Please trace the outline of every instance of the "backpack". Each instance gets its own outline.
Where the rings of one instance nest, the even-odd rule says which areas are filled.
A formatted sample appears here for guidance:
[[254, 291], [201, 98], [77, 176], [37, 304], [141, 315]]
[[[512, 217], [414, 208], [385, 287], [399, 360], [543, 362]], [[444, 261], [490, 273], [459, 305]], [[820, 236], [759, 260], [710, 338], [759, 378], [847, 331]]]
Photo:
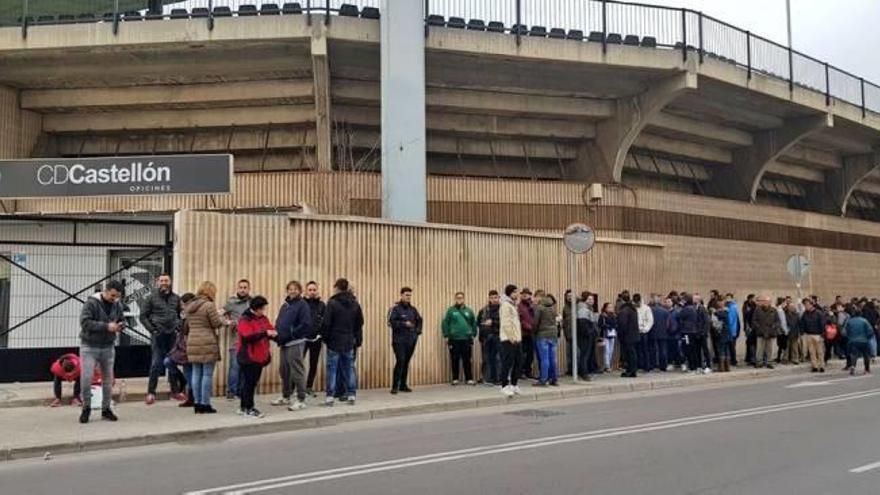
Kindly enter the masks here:
[[834, 324], [827, 324], [825, 328], [825, 339], [830, 342], [832, 342], [837, 339], [838, 333], [838, 327]]
[[724, 325], [722, 321], [713, 313], [710, 318], [712, 337], [716, 339], [721, 338], [724, 329]]
[[168, 356], [175, 364], [182, 365], [188, 363], [187, 348], [187, 338], [189, 330], [188, 320], [184, 318], [178, 331], [176, 336], [174, 345], [172, 349], [168, 354]]

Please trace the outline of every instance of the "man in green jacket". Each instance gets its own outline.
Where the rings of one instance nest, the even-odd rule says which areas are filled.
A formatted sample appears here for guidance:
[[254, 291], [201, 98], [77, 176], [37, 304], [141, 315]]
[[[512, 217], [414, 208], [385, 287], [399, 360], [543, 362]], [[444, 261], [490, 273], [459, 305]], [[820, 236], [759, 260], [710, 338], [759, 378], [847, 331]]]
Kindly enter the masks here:
[[455, 296], [455, 303], [449, 307], [442, 321], [442, 329], [443, 337], [447, 339], [451, 359], [452, 379], [452, 385], [457, 385], [459, 380], [460, 365], [464, 370], [465, 379], [468, 385], [476, 385], [473, 379], [472, 358], [473, 340], [477, 334], [477, 323], [475, 314], [465, 303], [465, 296], [463, 292], [457, 292]]

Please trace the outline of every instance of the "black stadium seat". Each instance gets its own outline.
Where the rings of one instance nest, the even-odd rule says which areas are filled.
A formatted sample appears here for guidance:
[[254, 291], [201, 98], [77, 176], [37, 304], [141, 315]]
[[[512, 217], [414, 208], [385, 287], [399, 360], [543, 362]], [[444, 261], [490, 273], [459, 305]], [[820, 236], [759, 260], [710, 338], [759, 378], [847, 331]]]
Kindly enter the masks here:
[[656, 38], [652, 36], [646, 36], [642, 38], [641, 45], [643, 47], [656, 48], [657, 44]]
[[213, 17], [231, 17], [232, 13], [231, 8], [227, 6], [215, 6], [213, 10]]
[[495, 21], [490, 21], [487, 26], [487, 31], [492, 32], [501, 33], [505, 33], [505, 27], [503, 22]]
[[614, 33], [609, 33], [606, 42], [609, 44], [621, 44], [622, 42], [622, 38], [620, 34]]
[[51, 15], [41, 15], [37, 17], [37, 23], [51, 23], [55, 21], [55, 16]]
[[63, 23], [70, 23], [75, 22], [76, 18], [74, 15], [70, 14], [62, 14], [58, 16], [58, 22]]
[[97, 20], [95, 14], [91, 13], [82, 13], [84, 14], [79, 14], [77, 17], [77, 22], [86, 23], [94, 22]]
[[603, 41], [603, 37], [604, 37], [602, 32], [595, 31], [591, 31], [589, 34], [588, 41], [593, 42], [597, 42], [601, 43]]
[[566, 35], [566, 31], [564, 29], [560, 28], [552, 28], [549, 33], [549, 37], [555, 39], [565, 39]]
[[172, 9], [170, 16], [171, 19], [187, 19], [189, 16], [188, 11], [185, 9], [175, 8], [176, 9]]
[[272, 3], [263, 3], [260, 8], [260, 15], [279, 15], [281, 11], [278, 4]]
[[128, 11], [130, 12], [125, 12], [123, 17], [124, 21], [139, 21], [144, 20], [142, 16], [139, 12], [135, 11]]
[[566, 38], [570, 40], [581, 41], [585, 40], [584, 39], [584, 34], [582, 30], [570, 29]]
[[258, 11], [256, 6], [251, 4], [245, 4], [239, 6], [238, 13], [239, 16], [256, 16]]
[[192, 9], [192, 17], [195, 18], [203, 17], [207, 17], [209, 16], [209, 12], [208, 8], [202, 7], [196, 7]]
[[536, 37], [545, 37], [547, 36], [547, 32], [546, 27], [542, 26], [532, 26], [529, 32], [529, 36]]
[[380, 19], [380, 12], [379, 8], [375, 7], [363, 7], [361, 10], [361, 17], [365, 19]]
[[626, 35], [623, 42], [624, 45], [635, 46], [639, 46], [640, 42], [639, 36], [635, 35]]
[[441, 27], [445, 26], [445, 17], [441, 15], [433, 14], [428, 16], [427, 23], [430, 26], [434, 26]]
[[355, 17], [359, 17], [360, 13], [358, 7], [354, 5], [350, 4], [342, 4], [339, 9], [339, 16]]
[[298, 2], [293, 2], [291, 3], [284, 3], [282, 7], [282, 14], [302, 14], [303, 10], [301, 4]]
[[112, 12], [104, 12], [102, 16], [102, 20], [105, 22], [113, 22], [114, 20], [115, 14]]
[[447, 27], [452, 28], [459, 29], [463, 29], [466, 27], [466, 23], [464, 19], [460, 17], [450, 17], [447, 23]]
[[480, 19], [472, 19], [468, 21], [467, 30], [486, 31], [486, 26], [484, 21]]
[[520, 24], [514, 24], [511, 29], [511, 34], [517, 34], [522, 35], [524, 36], [528, 34], [528, 28], [526, 25]]

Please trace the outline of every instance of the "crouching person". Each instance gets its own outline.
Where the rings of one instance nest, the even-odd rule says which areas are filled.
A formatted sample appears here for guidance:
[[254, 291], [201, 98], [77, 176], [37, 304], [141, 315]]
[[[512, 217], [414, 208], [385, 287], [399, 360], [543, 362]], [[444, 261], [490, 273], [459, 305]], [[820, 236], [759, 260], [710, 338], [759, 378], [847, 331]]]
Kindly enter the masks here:
[[261, 375], [262, 369], [270, 363], [270, 339], [276, 337], [277, 333], [265, 313], [268, 302], [264, 296], [257, 296], [249, 301], [249, 307], [242, 315], [237, 323], [237, 338], [235, 352], [243, 382], [240, 387], [240, 413], [249, 418], [260, 418], [264, 415], [255, 407], [254, 400], [255, 391]]
[[50, 403], [50, 407], [58, 407], [62, 405], [62, 386], [63, 382], [73, 382], [73, 395], [70, 404], [76, 406], [82, 406], [80, 395], [81, 391], [80, 372], [80, 362], [79, 358], [76, 354], [70, 353], [62, 356], [52, 364], [50, 370], [54, 377], [53, 391], [54, 393], [54, 400]]

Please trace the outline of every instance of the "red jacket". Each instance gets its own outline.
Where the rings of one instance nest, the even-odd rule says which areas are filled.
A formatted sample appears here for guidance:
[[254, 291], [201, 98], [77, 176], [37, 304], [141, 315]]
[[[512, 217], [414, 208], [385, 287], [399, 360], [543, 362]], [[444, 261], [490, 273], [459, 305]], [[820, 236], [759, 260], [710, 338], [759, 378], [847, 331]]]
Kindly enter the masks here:
[[270, 343], [267, 331], [275, 328], [266, 316], [258, 316], [248, 309], [242, 315], [238, 322], [237, 329], [236, 356], [240, 364], [258, 364], [262, 366], [268, 365], [270, 361]]
[[530, 302], [521, 301], [518, 305], [518, 313], [521, 325], [521, 331], [523, 335], [534, 335], [534, 310]]
[[[80, 359], [76, 354], [70, 353], [62, 356], [52, 364], [50, 370], [53, 375], [63, 380], [70, 382], [80, 379], [81, 367]], [[92, 383], [94, 385], [100, 385], [102, 382], [102, 376], [100, 370], [96, 367], [93, 374]], [[63, 370], [62, 361], [68, 358], [74, 365], [74, 370], [68, 373]]]

